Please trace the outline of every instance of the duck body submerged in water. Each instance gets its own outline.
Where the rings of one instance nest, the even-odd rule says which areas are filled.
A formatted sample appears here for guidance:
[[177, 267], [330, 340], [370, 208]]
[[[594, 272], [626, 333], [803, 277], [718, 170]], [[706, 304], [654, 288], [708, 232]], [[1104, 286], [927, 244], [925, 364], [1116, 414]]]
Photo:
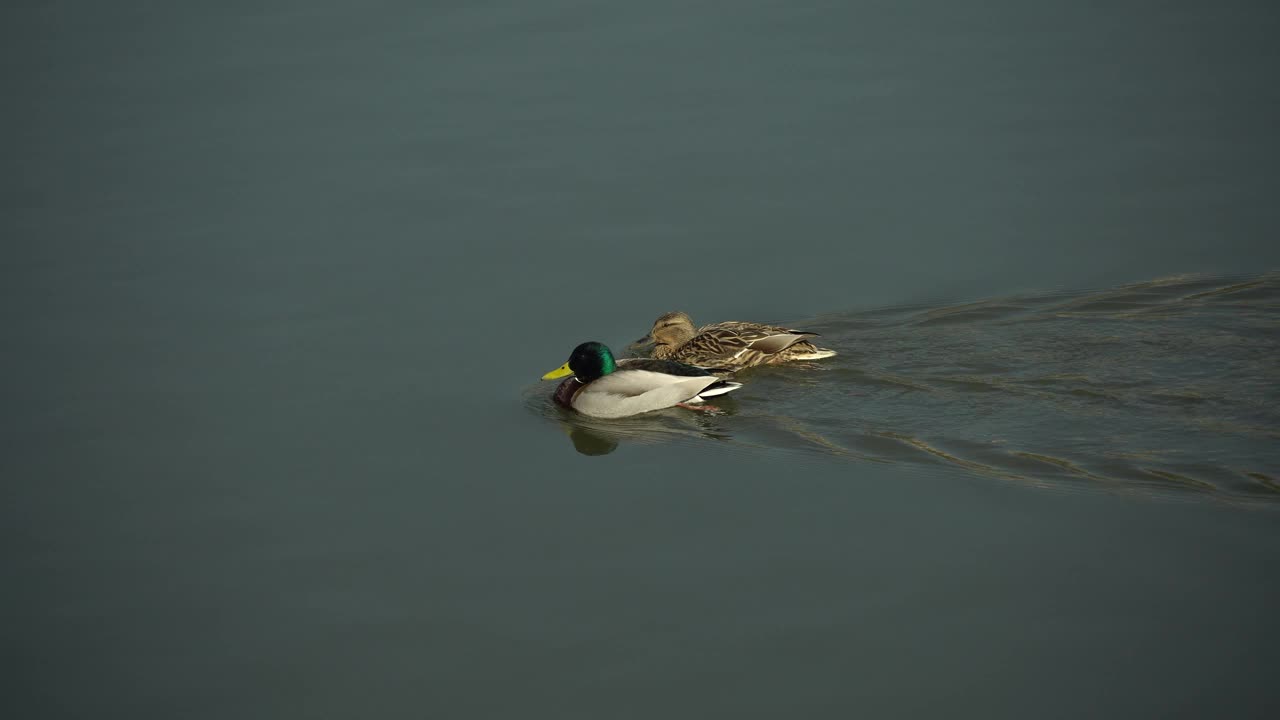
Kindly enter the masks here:
[[815, 333], [749, 322], [727, 321], [696, 328], [688, 314], [681, 312], [672, 312], [658, 317], [648, 335], [635, 343], [634, 347], [652, 344], [649, 354], [656, 359], [671, 360], [723, 373], [735, 372], [752, 366], [828, 358], [838, 354], [833, 350], [818, 347], [809, 340]]
[[671, 360], [647, 358], [616, 360], [607, 346], [597, 342], [585, 342], [576, 347], [567, 363], [543, 376], [543, 380], [566, 378], [557, 388], [553, 398], [558, 404], [586, 415], [601, 418], [618, 418], [667, 408], [687, 403], [700, 403], [706, 398], [727, 393], [738, 388], [742, 384], [723, 380], [707, 370]]

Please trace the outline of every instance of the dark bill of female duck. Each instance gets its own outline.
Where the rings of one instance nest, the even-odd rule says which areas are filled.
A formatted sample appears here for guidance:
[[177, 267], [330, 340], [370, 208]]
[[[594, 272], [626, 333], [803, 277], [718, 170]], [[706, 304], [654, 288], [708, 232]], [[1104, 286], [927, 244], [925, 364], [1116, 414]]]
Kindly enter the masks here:
[[643, 358], [616, 360], [607, 346], [597, 342], [586, 342], [577, 346], [565, 364], [543, 375], [542, 380], [566, 378], [557, 389], [554, 398], [557, 403], [586, 415], [602, 418], [617, 418], [687, 404], [701, 403], [705, 398], [723, 394], [741, 387], [740, 383], [724, 381], [707, 370], [672, 361]]

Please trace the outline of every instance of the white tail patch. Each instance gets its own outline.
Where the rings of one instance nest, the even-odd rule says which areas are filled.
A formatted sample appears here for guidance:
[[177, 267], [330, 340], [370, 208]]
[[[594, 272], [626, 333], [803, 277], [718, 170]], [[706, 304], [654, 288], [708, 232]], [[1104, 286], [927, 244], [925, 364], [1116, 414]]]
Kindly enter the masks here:
[[728, 381], [724, 381], [722, 385], [705, 389], [699, 393], [698, 399], [703, 399], [709, 397], [713, 397], [725, 394], [741, 387], [742, 383]]
[[804, 352], [799, 350], [793, 349], [789, 355], [789, 359], [796, 360], [815, 360], [827, 358], [837, 355], [837, 351], [823, 348], [817, 348], [815, 352]]

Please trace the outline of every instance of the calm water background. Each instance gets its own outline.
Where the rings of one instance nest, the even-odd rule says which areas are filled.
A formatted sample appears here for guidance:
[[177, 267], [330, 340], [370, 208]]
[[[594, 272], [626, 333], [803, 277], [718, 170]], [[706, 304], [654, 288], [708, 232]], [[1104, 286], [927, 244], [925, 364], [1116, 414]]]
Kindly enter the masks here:
[[[1274, 405], [1280, 102], [1280, 15], [1269, 3], [933, 3], [220, 3], [17, 3], [4, 8], [3, 219], [3, 601], [6, 717], [424, 717], [1265, 716], [1278, 704], [1280, 528], [1267, 485], [1279, 475]], [[807, 320], [843, 352], [836, 364], [762, 373], [717, 417], [664, 416], [599, 432], [548, 411], [534, 379], [586, 338], [621, 344], [676, 307], [703, 319]]]

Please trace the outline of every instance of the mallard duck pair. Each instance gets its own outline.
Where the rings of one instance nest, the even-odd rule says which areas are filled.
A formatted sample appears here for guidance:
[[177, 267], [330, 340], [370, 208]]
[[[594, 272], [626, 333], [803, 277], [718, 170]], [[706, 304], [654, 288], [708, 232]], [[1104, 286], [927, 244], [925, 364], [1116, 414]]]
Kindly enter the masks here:
[[593, 417], [616, 418], [677, 406], [695, 408], [707, 398], [725, 394], [742, 386], [718, 376], [758, 365], [834, 357], [835, 351], [815, 346], [807, 339], [816, 333], [745, 322], [721, 322], [695, 330], [689, 315], [674, 311], [658, 318], [649, 334], [632, 347], [648, 347], [650, 358], [616, 359], [607, 346], [594, 341], [579, 345], [565, 364], [541, 377], [545, 380], [565, 378], [553, 396], [556, 403]]

